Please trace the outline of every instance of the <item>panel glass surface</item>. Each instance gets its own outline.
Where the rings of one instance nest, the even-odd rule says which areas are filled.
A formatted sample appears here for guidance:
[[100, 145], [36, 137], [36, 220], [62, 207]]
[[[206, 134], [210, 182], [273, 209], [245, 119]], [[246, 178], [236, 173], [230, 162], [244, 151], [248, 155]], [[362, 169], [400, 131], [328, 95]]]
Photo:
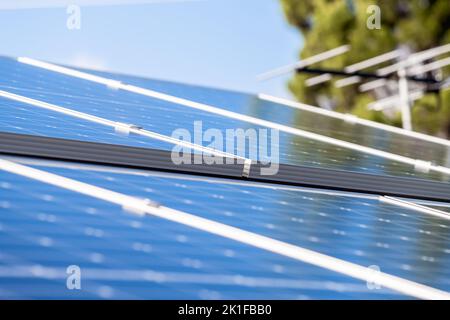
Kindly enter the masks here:
[[[139, 125], [149, 130], [171, 136], [175, 129], [184, 129], [189, 131], [194, 143], [194, 121], [201, 121], [203, 132], [211, 128], [218, 129], [225, 135], [226, 129], [264, 129], [244, 122], [231, 119], [131, 93], [109, 89], [102, 85], [21, 64], [11, 59], [1, 58], [0, 63], [0, 71], [2, 75], [0, 89], [116, 121]], [[327, 144], [283, 133], [280, 133], [280, 163], [286, 163], [387, 175], [397, 175], [442, 180], [447, 181], [449, 177], [435, 173], [424, 174], [416, 172], [411, 166], [358, 152], [344, 149]], [[184, 86], [187, 97], [196, 101], [207, 102], [225, 108], [225, 102], [229, 101], [233, 111], [254, 115], [274, 121], [288, 124], [289, 119], [302, 118], [304, 113], [295, 113], [293, 109], [265, 103], [263, 107], [259, 106], [262, 102], [257, 102], [255, 107], [250, 101], [257, 101], [249, 96], [240, 94], [188, 86]], [[20, 132], [20, 127], [27, 134], [29, 120], [21, 116], [10, 118], [16, 113], [20, 113], [16, 105], [0, 100], [0, 107], [6, 111], [0, 114], [1, 131]], [[390, 141], [390, 135], [370, 132], [366, 134], [349, 131], [354, 138], [375, 139], [381, 138], [375, 144], [369, 143], [372, 147], [383, 149]], [[167, 90], [180, 96], [181, 85], [148, 80], [150, 84], [155, 84], [155, 89], [162, 91], [161, 87], [167, 84]], [[42, 127], [38, 121], [32, 123], [34, 132], [49, 136], [62, 136], [53, 129]], [[309, 114], [304, 116], [305, 122], [311, 127], [319, 127], [325, 129], [328, 125], [322, 125], [323, 121], [315, 115]], [[147, 138], [138, 139], [134, 137], [128, 139], [119, 139], [114, 143], [130, 145], [142, 144], [145, 148]], [[50, 125], [55, 127], [61, 115], [55, 113], [55, 123]], [[336, 131], [343, 132], [348, 129], [338, 125]], [[329, 136], [341, 138], [336, 132], [330, 132]], [[47, 114], [41, 109], [35, 108], [37, 114]], [[441, 152], [429, 152], [441, 159]], [[420, 150], [420, 148], [404, 147], [409, 150]], [[130, 82], [128, 77], [121, 79]], [[78, 134], [85, 135], [84, 131]], [[277, 118], [271, 118], [276, 114]], [[92, 125], [86, 121], [86, 125]], [[399, 152], [404, 149], [398, 148]], [[321, 125], [317, 125], [319, 120]]]
[[443, 166], [450, 166], [450, 147], [409, 137], [375, 128], [369, 127], [359, 124], [354, 124], [341, 120], [303, 110], [295, 109], [276, 103], [260, 99], [255, 95], [239, 92], [183, 84], [112, 73], [79, 69], [84, 71], [108, 78], [117, 80], [145, 88], [208, 104], [232, 111], [279, 123], [362, 145], [394, 153], [413, 158], [427, 160]]
[[376, 196], [357, 195], [291, 187], [275, 186], [263, 184], [245, 184], [224, 180], [208, 180], [163, 174], [155, 174], [139, 171], [119, 172], [112, 170], [99, 171], [96, 167], [89, 170], [52, 167], [41, 167], [48, 171], [123, 193], [157, 201], [163, 205], [270, 237], [365, 266], [378, 266], [382, 271], [434, 287], [450, 291], [450, 221], [396, 206], [381, 203]]
[[132, 134], [126, 135], [115, 132], [114, 128], [106, 126], [54, 112], [54, 111], [37, 108], [24, 103], [11, 100], [0, 97], [0, 109], [2, 109], [0, 116], [0, 131], [3, 132], [41, 136], [65, 139], [99, 143], [158, 149], [167, 150], [172, 150], [173, 145], [162, 141]]
[[[139, 217], [126, 212], [116, 205], [5, 172], [0, 170], [0, 299], [238, 299], [374, 299], [409, 298], [388, 290], [369, 290], [366, 283], [338, 274], [181, 225], [153, 217]], [[106, 176], [76, 170], [54, 169], [53, 171], [76, 176], [90, 182], [101, 182]], [[184, 196], [177, 194], [184, 186], [178, 186], [182, 181], [170, 179], [174, 193], [170, 194], [171, 204], [181, 203], [188, 204], [186, 196], [197, 202], [189, 193]], [[81, 271], [81, 290], [69, 290], [66, 282], [73, 283], [67, 272], [69, 266], [79, 267]], [[166, 181], [147, 177], [146, 192], [160, 194], [169, 191], [165, 183], [161, 188], [154, 184]], [[213, 194], [205, 194], [204, 205], [210, 205], [209, 198], [214, 199]], [[136, 182], [132, 178], [125, 185], [134, 187]], [[225, 207], [220, 206], [211, 212], [215, 215]]]

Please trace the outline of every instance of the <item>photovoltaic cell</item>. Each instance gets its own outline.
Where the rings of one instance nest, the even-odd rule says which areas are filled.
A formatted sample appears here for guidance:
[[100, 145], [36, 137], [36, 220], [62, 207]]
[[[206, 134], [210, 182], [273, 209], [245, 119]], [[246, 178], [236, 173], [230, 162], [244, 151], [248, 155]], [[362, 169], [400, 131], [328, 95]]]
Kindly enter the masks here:
[[[174, 223], [153, 217], [138, 217], [125, 212], [117, 206], [66, 190], [0, 171], [0, 298], [5, 299], [216, 299], [330, 299], [366, 298], [370, 299], [409, 298], [388, 290], [369, 290], [366, 283], [322, 269]], [[192, 197], [190, 192], [180, 198], [180, 190], [188, 190], [193, 185], [179, 177], [167, 179], [146, 177], [145, 191], [165, 201], [198, 209], [196, 204], [186, 202], [200, 200]], [[52, 171], [76, 176], [90, 182], [102, 182], [111, 187], [112, 179], [119, 179], [118, 174], [107, 175], [79, 170], [53, 168]], [[69, 266], [81, 267], [81, 290], [68, 290], [66, 284], [69, 275], [66, 271]], [[120, 178], [130, 179], [124, 186], [133, 186], [133, 193], [141, 193], [133, 177], [127, 175]], [[210, 205], [215, 193], [204, 194], [204, 206]], [[210, 213], [216, 217], [225, 207], [221, 205]], [[161, 197], [169, 185], [175, 192], [165, 197]], [[225, 199], [235, 192], [232, 187], [229, 192], [224, 192]], [[267, 222], [267, 218], [262, 218], [261, 223]]]
[[[181, 128], [189, 130], [194, 135], [193, 125], [195, 121], [202, 121], [203, 129], [215, 128], [221, 130], [241, 128], [245, 130], [249, 128], [263, 129], [244, 122], [230, 119], [209, 113], [123, 91], [115, 91], [98, 84], [21, 64], [11, 59], [2, 58], [0, 62], [0, 71], [3, 76], [0, 83], [0, 89], [21, 95], [112, 120], [140, 125], [149, 130], [171, 136], [174, 130]], [[400, 175], [448, 181], [448, 177], [435, 173], [422, 174], [415, 171], [411, 166], [358, 152], [344, 149], [327, 144], [283, 133], [280, 133], [280, 162], [363, 172], [377, 174]], [[192, 92], [193, 101], [213, 103], [223, 108], [227, 99], [236, 111], [259, 116], [274, 121], [287, 121], [295, 116], [294, 111], [275, 104], [259, 106], [262, 102], [245, 96], [256, 103], [245, 108], [246, 99], [238, 94], [231, 94], [224, 91], [220, 95], [215, 91], [185, 85], [185, 91]], [[18, 124], [19, 119], [11, 119], [2, 112], [0, 119], [3, 131], [20, 131], [16, 127], [30, 129]], [[303, 118], [310, 127], [326, 127], [320, 118], [321, 126], [317, 126], [317, 116], [309, 114]], [[55, 129], [50, 133], [38, 123], [34, 122], [32, 130], [41, 134], [55, 136]], [[172, 91], [179, 95], [182, 86], [177, 84], [166, 85]], [[116, 144], [135, 145], [135, 141], [123, 139]], [[156, 89], [160, 90], [164, 83], [148, 80], [150, 85], [155, 83]], [[383, 148], [390, 141], [386, 139], [384, 145], [379, 141], [373, 147]], [[13, 109], [11, 105], [1, 104], [3, 108]], [[279, 114], [279, 118], [270, 119], [275, 113]], [[337, 132], [329, 132], [331, 136], [336, 137]], [[420, 148], [408, 148], [408, 150], [420, 150]], [[440, 157], [442, 150], [434, 154]], [[353, 138], [363, 136], [355, 133]], [[274, 107], [283, 111], [277, 113]], [[369, 140], [369, 132], [365, 137]], [[224, 102], [219, 103], [215, 98]], [[36, 109], [37, 114], [42, 111]], [[18, 112], [12, 109], [12, 113]]]
[[139, 171], [119, 172], [112, 170], [99, 170], [95, 168], [62, 168], [57, 167], [40, 167], [47, 171], [133, 196], [152, 199], [166, 206], [316, 251], [364, 266], [377, 266], [384, 272], [433, 287], [448, 291], [450, 287], [449, 275], [450, 257], [449, 237], [450, 233], [450, 221], [399, 207], [379, 202], [376, 196], [352, 196], [351, 194], [309, 190], [301, 188], [253, 184], [230, 183], [225, 180], [207, 180], [174, 175], [160, 175]]

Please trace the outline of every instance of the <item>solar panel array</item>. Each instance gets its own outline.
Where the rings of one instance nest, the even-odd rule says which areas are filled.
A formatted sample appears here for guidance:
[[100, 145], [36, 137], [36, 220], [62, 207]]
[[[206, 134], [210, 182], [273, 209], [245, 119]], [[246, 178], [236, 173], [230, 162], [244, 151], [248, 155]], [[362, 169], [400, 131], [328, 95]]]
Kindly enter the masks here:
[[[4, 59], [0, 71], [8, 76], [0, 88], [9, 92], [114, 121], [136, 124], [154, 132], [170, 136], [177, 128], [185, 128], [193, 132], [194, 121], [202, 121], [203, 130], [214, 128], [221, 130], [239, 128], [246, 129], [251, 128], [262, 129], [263, 127], [250, 124], [179, 105], [123, 91], [112, 90], [102, 85], [22, 64], [10, 59]], [[359, 125], [351, 131], [350, 137], [344, 122], [309, 113], [295, 111], [282, 106], [260, 101], [255, 96], [201, 89], [185, 85], [184, 92], [191, 92], [181, 95], [181, 85], [172, 84], [165, 92], [187, 98], [198, 97], [195, 101], [209, 103], [244, 114], [254, 115], [272, 121], [292, 126], [292, 119], [298, 118], [300, 128], [363, 145], [385, 150], [384, 146], [389, 144], [388, 152], [393, 151], [402, 155], [434, 162], [440, 165], [448, 163], [450, 147], [432, 144], [431, 150], [421, 142], [403, 137], [384, 133]], [[447, 181], [449, 176], [436, 173], [423, 174], [414, 170], [411, 166], [374, 156], [358, 151], [345, 149], [325, 143], [280, 132], [280, 163], [297, 164], [379, 174], [419, 177]], [[172, 145], [164, 145], [146, 138], [133, 136], [128, 139], [119, 138], [115, 142], [113, 133], [109, 128], [102, 132], [92, 122], [71, 120], [71, 118], [61, 117], [63, 121], [73, 122], [66, 131], [52, 128], [58, 124], [51, 117], [58, 115], [53, 112], [43, 111], [35, 107], [27, 107], [22, 104], [13, 103], [9, 108], [10, 112], [1, 116], [0, 121], [5, 127], [5, 131], [29, 133], [57, 137], [67, 137], [73, 125], [86, 125], [82, 131], [74, 129], [77, 139], [81, 140], [149, 147], [159, 146], [171, 150]], [[115, 79], [142, 86], [142, 80], [136, 77], [132, 83], [128, 77], [115, 76]], [[147, 88], [161, 89], [165, 83], [147, 80]], [[30, 109], [36, 113], [31, 121]], [[203, 94], [198, 93], [203, 90]]]
[[[130, 214], [124, 214], [120, 208], [100, 201], [11, 175], [1, 174], [2, 194], [1, 239], [3, 246], [0, 272], [2, 287], [2, 297], [33, 298], [110, 298], [181, 299], [217, 298], [232, 299], [268, 299], [325, 298], [387, 298], [398, 296], [389, 290], [369, 292], [363, 283], [273, 254], [259, 250], [156, 218], [137, 218]], [[236, 188], [202, 182], [185, 181], [181, 176], [167, 178], [130, 176], [124, 175], [125, 185], [131, 186], [143, 178], [144, 190], [133, 186], [133, 193], [150, 193], [158, 200], [170, 199], [171, 204], [178, 203], [177, 207], [190, 207], [190, 211], [202, 207], [202, 213], [229, 220], [240, 211], [224, 203], [218, 208], [214, 202], [220, 195], [214, 192], [225, 191], [226, 201], [249, 188]], [[67, 266], [76, 264], [82, 268], [83, 290], [74, 293], [66, 289], [65, 283]], [[92, 182], [109, 181], [110, 186], [115, 175], [98, 175], [80, 170], [63, 170], [52, 168], [51, 171], [62, 172], [72, 176], [84, 175], [84, 181]], [[259, 218], [259, 222], [252, 228], [265, 230], [265, 225], [276, 222], [269, 217]], [[205, 198], [198, 189], [197, 197], [185, 193], [197, 184], [203, 185]], [[212, 213], [205, 210], [211, 204]], [[203, 205], [190, 202], [204, 201]], [[167, 194], [170, 189], [175, 192]]]
[[[355, 299], [360, 298], [379, 299], [419, 297], [413, 291], [401, 292], [370, 284], [333, 269], [292, 258], [154, 216], [138, 216], [115, 204], [37, 179], [31, 179], [20, 172], [13, 173], [0, 164], [0, 298], [173, 299]], [[94, 165], [20, 157], [13, 158], [0, 154], [0, 158], [43, 171], [43, 175], [52, 174], [140, 199], [150, 199], [166, 207], [233, 227], [366, 268], [375, 266], [387, 274], [443, 291], [450, 291], [450, 216], [434, 216], [413, 208], [384, 203], [375, 195], [260, 183]], [[188, 129], [194, 136], [193, 123], [201, 120], [204, 129], [266, 128], [245, 121], [126, 91], [18, 62], [14, 59], [2, 57], [0, 61], [0, 90], [111, 121], [138, 125], [157, 134], [169, 136], [178, 128]], [[433, 162], [436, 166], [449, 167], [450, 147], [268, 102], [250, 94], [180, 84], [96, 71], [79, 69], [84, 72], [276, 123], [414, 159]], [[173, 144], [135, 134], [125, 136], [104, 125], [5, 97], [0, 97], [0, 131], [13, 133], [171, 151]], [[418, 172], [412, 165], [280, 131], [280, 163], [347, 171], [439, 181], [446, 185], [450, 175], [437, 172]], [[82, 290], [68, 290], [66, 267], [78, 265], [82, 272]], [[443, 202], [425, 202], [426, 207], [450, 213], [450, 205]]]

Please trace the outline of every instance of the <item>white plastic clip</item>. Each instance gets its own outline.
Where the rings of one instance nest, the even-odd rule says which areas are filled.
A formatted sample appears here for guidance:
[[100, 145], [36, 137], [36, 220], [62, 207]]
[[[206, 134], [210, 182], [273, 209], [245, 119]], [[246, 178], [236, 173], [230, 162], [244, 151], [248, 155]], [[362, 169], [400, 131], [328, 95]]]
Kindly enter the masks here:
[[352, 114], [347, 113], [346, 115], [345, 113], [345, 119], [344, 117], [345, 122], [353, 124], [357, 122], [358, 118], [358, 117]]
[[[147, 206], [155, 208], [159, 208], [161, 205], [158, 203], [149, 199], [143, 199], [139, 202], [141, 203], [126, 205], [122, 206], [122, 209], [127, 212], [133, 214], [137, 215], [142, 216], [146, 215], [145, 207]], [[139, 200], [141, 199], [136, 199]]]
[[242, 177], [248, 178], [250, 175], [251, 166], [252, 164], [252, 160], [250, 159], [245, 159], [243, 168]]
[[119, 90], [123, 84], [119, 81], [112, 80], [107, 82], [107, 88], [113, 90]]
[[420, 160], [416, 160], [415, 163], [414, 169], [419, 172], [426, 173], [428, 173], [429, 172], [432, 165], [432, 163], [427, 161]]
[[119, 134], [128, 136], [130, 133], [131, 129], [138, 130], [142, 129], [143, 128], [137, 125], [117, 122], [116, 121], [115, 132]]

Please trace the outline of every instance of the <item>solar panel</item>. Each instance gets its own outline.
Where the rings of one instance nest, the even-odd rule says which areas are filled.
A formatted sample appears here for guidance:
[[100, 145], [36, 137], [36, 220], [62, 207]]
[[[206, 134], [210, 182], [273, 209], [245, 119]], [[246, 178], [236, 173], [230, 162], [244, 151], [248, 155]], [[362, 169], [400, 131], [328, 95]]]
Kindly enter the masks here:
[[171, 175], [158, 176], [143, 172], [125, 173], [116, 173], [112, 170], [98, 171], [94, 168], [90, 170], [52, 167], [44, 170], [108, 189], [142, 198], [149, 198], [169, 207], [195, 214], [209, 219], [284, 241], [365, 266], [378, 265], [386, 272], [448, 291], [450, 287], [448, 268], [450, 261], [448, 242], [450, 235], [450, 219], [442, 219], [380, 202], [376, 196], [364, 195], [356, 197], [346, 193], [338, 193], [298, 188], [285, 188], [272, 185], [225, 183], [221, 180], [187, 179], [183, 176]]
[[[0, 171], [0, 208], [0, 239], [2, 246], [0, 257], [0, 298], [24, 298], [41, 299], [45, 298], [130, 299], [205, 299], [217, 298], [228, 299], [251, 299], [360, 298], [409, 298], [386, 289], [370, 291], [364, 283], [302, 263], [183, 226], [152, 217], [140, 218], [122, 211], [120, 207], [55, 187]], [[66, 267], [77, 264], [82, 270], [83, 286], [81, 291], [71, 291], [66, 288]], [[79, 174], [91, 182], [101, 181], [104, 176], [83, 171], [52, 168], [53, 170], [66, 173], [70, 176]], [[176, 176], [168, 181], [178, 191], [168, 197], [182, 202], [186, 199], [179, 194], [181, 183], [192, 184], [181, 177]], [[146, 186], [146, 193], [153, 187], [158, 194], [167, 190], [168, 185], [161, 189], [155, 183], [163, 183], [165, 178], [149, 178], [153, 183]], [[135, 183], [133, 178], [128, 184]]]
[[[9, 59], [3, 59], [2, 68], [8, 76], [3, 87], [6, 91], [30, 98], [115, 121], [137, 124], [149, 130], [169, 136], [177, 129], [184, 128], [193, 132], [194, 122], [201, 120], [203, 130], [214, 128], [223, 131], [232, 128], [247, 128], [264, 129], [264, 127], [198, 110], [157, 99], [142, 96], [121, 90], [111, 90], [102, 85], [18, 63]], [[280, 132], [280, 142], [279, 146], [281, 163], [296, 164], [379, 174], [398, 175], [447, 181], [449, 176], [434, 172], [426, 173], [419, 172], [409, 165], [337, 146], [328, 143]], [[302, 114], [300, 123], [312, 124], [322, 120], [314, 114]], [[8, 131], [17, 132], [17, 127], [23, 127], [14, 119], [10, 123], [5, 119], [0, 118]], [[271, 112], [267, 111], [267, 119], [281, 106], [267, 103], [263, 102], [263, 110], [274, 110]], [[294, 116], [293, 111], [283, 107], [280, 116], [286, 121]], [[221, 96], [205, 89], [203, 95], [199, 94], [201, 89], [196, 88], [193, 93], [199, 96]], [[398, 150], [406, 149], [405, 143], [389, 143], [389, 147]], [[438, 146], [431, 146], [438, 149], [433, 155], [443, 159], [446, 151]], [[414, 148], [409, 145], [408, 150], [418, 150], [416, 154], [407, 154], [413, 156], [426, 154], [420, 147]], [[327, 130], [327, 136], [342, 138], [336, 132]], [[391, 140], [385, 138], [384, 145], [377, 141], [379, 150]], [[135, 146], [135, 141], [128, 143], [122, 138], [120, 142]], [[365, 137], [357, 132], [353, 132], [352, 137]], [[366, 137], [383, 136], [368, 133]], [[192, 87], [188, 86], [183, 88], [188, 93]], [[245, 101], [241, 97], [230, 101]], [[228, 98], [225, 91], [223, 102]], [[250, 157], [250, 149], [245, 156]], [[14, 83], [21, 83], [19, 88]], [[336, 123], [329, 123], [330, 128]], [[345, 127], [338, 132], [345, 132]], [[45, 128], [36, 131], [45, 131]], [[242, 103], [235, 106], [241, 107]]]
[[138, 147], [153, 148], [167, 150], [172, 150], [174, 145], [136, 135], [128, 136], [117, 134], [114, 130], [101, 125], [72, 117], [67, 115], [59, 114], [49, 110], [39, 109], [21, 102], [13, 101], [0, 97], [0, 107], [7, 110], [1, 113], [0, 119], [1, 131], [14, 133], [27, 134], [83, 141], [108, 143], [109, 144], [117, 144]]
[[[366, 125], [351, 118], [332, 117], [310, 110], [292, 107], [249, 94], [82, 69], [49, 70], [21, 59], [0, 58], [0, 177], [0, 298], [167, 299], [377, 299], [448, 298], [450, 254], [449, 156], [450, 142]], [[259, 163], [212, 167], [202, 164], [190, 167], [165, 164], [174, 145], [187, 145], [170, 137], [176, 129], [186, 129], [195, 137], [194, 123], [201, 121], [201, 134], [208, 129], [279, 129], [279, 142], [273, 142], [280, 152], [280, 172], [272, 177], [258, 175]], [[82, 269], [83, 290], [67, 290], [67, 266], [77, 265]], [[251, 152], [261, 146], [251, 145], [242, 156], [261, 161], [260, 155]], [[204, 150], [205, 141], [190, 143], [196, 153]], [[224, 154], [210, 147], [208, 151]]]
[[[388, 132], [352, 122], [351, 118], [345, 121], [302, 110], [292, 110], [278, 103], [259, 98], [255, 95], [232, 91], [186, 85], [137, 77], [104, 72], [81, 69], [76, 69], [100, 76], [132, 84], [141, 87], [158, 91], [203, 103], [209, 104], [232, 111], [257, 117], [262, 119], [279, 123], [332, 137], [357, 144], [376, 148], [408, 157], [430, 161], [443, 166], [450, 166], [450, 145], [443, 145]], [[317, 127], [317, 123], [322, 124]]]

